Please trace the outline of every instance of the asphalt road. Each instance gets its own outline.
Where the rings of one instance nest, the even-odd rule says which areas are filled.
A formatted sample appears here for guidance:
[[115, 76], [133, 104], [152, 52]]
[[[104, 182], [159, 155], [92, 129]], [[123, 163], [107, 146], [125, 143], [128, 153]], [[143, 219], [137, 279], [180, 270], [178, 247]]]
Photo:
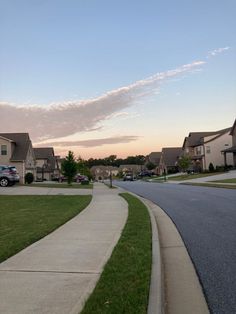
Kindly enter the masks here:
[[236, 314], [236, 190], [190, 186], [171, 184], [150, 183], [138, 181], [133, 182], [114, 182], [119, 186], [124, 188], [148, 199], [159, 205], [170, 217], [177, 227], [183, 239], [194, 264], [205, 294], [210, 311], [215, 314]]

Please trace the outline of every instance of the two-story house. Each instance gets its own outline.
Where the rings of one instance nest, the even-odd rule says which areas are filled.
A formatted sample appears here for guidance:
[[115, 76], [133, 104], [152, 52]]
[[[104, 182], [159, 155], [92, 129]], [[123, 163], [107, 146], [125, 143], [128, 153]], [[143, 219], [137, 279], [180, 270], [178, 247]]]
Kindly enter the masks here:
[[230, 134], [232, 137], [232, 146], [223, 150], [222, 152], [224, 155], [224, 160], [225, 166], [228, 166], [228, 155], [233, 155], [233, 162], [232, 164], [235, 168], [236, 166], [236, 118], [234, 122], [234, 123], [231, 129]]
[[36, 162], [34, 152], [30, 138], [28, 133], [0, 133], [0, 164], [6, 165], [10, 165], [15, 166], [20, 176], [20, 182], [24, 184], [24, 178], [26, 173], [29, 172], [33, 173], [34, 177], [36, 176]]
[[37, 176], [37, 180], [43, 181], [46, 180], [51, 180], [56, 177], [59, 177], [59, 173], [58, 158], [55, 156], [53, 147], [43, 147], [41, 148], [34, 148], [35, 158], [36, 158]]
[[158, 172], [161, 176], [164, 173], [174, 173], [178, 171], [178, 161], [179, 157], [181, 157], [183, 152], [181, 147], [166, 147], [168, 148], [163, 148], [161, 153], [160, 160], [158, 168]]
[[[219, 166], [224, 166], [224, 157], [221, 151], [226, 148], [232, 146], [232, 138], [230, 135], [231, 128], [227, 128], [222, 130], [211, 132], [190, 132], [188, 136], [184, 139], [183, 148], [184, 154], [190, 156], [191, 160], [192, 160], [192, 164], [191, 168], [196, 171], [201, 171], [208, 170], [211, 162], [214, 167]], [[233, 161], [232, 154], [227, 156], [227, 163], [231, 165]]]

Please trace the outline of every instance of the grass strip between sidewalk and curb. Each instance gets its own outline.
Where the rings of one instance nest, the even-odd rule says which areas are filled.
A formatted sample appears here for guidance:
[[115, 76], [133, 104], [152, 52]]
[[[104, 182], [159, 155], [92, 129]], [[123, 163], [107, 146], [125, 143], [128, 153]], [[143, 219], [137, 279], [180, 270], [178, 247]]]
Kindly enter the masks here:
[[187, 183], [181, 183], [181, 185], [186, 185], [197, 186], [206, 187], [219, 188], [232, 189], [236, 189], [236, 185], [227, 185], [222, 183], [222, 184], [206, 183], [193, 183], [187, 182], [189, 183], [185, 182]]
[[33, 243], [44, 237], [75, 216], [88, 206], [92, 198], [90, 195], [72, 196], [63, 196], [59, 195], [53, 196], [28, 196], [30, 195], [12, 196], [2, 195], [0, 198], [0, 263]]
[[109, 260], [105, 266], [100, 278], [93, 292], [87, 301], [81, 314], [102, 313], [107, 313], [112, 314], [123, 313], [136, 314], [147, 313], [148, 302], [150, 283], [152, 256], [152, 232], [149, 214], [146, 206], [137, 198], [127, 193], [122, 193], [121, 196], [128, 202], [129, 212], [127, 221], [120, 238]]

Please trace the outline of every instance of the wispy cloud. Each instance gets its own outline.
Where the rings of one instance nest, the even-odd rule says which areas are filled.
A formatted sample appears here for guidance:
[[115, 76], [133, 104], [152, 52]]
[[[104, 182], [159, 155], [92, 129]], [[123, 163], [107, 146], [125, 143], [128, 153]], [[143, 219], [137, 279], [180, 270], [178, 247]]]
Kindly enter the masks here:
[[158, 73], [145, 79], [137, 81], [133, 84], [110, 91], [99, 97], [85, 100], [60, 103], [42, 107], [36, 105], [28, 106], [17, 106], [13, 104], [5, 103], [0, 103], [1, 122], [0, 127], [0, 132], [29, 132], [33, 140], [36, 141], [64, 137], [83, 131], [89, 131], [100, 127], [100, 123], [106, 119], [108, 119], [114, 114], [132, 105], [141, 99], [156, 92], [162, 83], [169, 79], [191, 72], [205, 64], [205, 61], [196, 61], [189, 64], [183, 65], [178, 68], [164, 72]]
[[45, 146], [64, 147], [84, 147], [84, 148], [101, 146], [106, 145], [125, 143], [127, 143], [138, 140], [140, 138], [137, 136], [116, 136], [112, 137], [98, 139], [94, 139], [75, 141], [52, 142], [48, 142], [45, 144], [39, 144], [37, 145], [41, 147]]
[[220, 54], [230, 49], [230, 47], [226, 46], [228, 47], [218, 48], [209, 52], [208, 53], [207, 59], [208, 58], [213, 57], [218, 55], [219, 54]]

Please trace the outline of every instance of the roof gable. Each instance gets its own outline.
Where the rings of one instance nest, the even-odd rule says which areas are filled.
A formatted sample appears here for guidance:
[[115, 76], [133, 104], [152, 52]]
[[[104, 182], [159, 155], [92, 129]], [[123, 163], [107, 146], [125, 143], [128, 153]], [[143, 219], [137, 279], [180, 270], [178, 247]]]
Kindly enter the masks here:
[[166, 166], [175, 166], [176, 162], [180, 156], [181, 156], [183, 152], [182, 147], [167, 147], [162, 149], [162, 154], [164, 162]]
[[12, 161], [22, 161], [26, 160], [29, 149], [32, 144], [28, 133], [0, 133], [0, 136], [9, 140], [15, 143], [14, 151], [13, 152], [11, 158]]

